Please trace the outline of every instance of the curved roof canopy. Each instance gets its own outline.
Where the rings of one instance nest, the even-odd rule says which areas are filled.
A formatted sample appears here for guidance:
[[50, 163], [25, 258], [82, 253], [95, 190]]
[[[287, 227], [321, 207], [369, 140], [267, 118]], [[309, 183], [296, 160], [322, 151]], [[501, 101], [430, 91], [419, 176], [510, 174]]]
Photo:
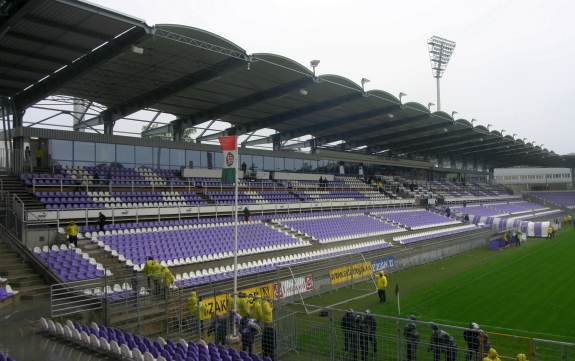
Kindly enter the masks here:
[[228, 130], [200, 137], [199, 141], [214, 139], [221, 134], [243, 134], [266, 128], [273, 129], [277, 133], [266, 138], [245, 142], [246, 146], [272, 142], [278, 150], [289, 140], [304, 136], [312, 138], [289, 147], [326, 147], [335, 142], [340, 150], [405, 157], [448, 157], [485, 162], [493, 166], [516, 165], [548, 165], [561, 163], [561, 158], [554, 153], [461, 119], [454, 119], [445, 112], [430, 112], [426, 106], [415, 102], [401, 103], [400, 99], [382, 90], [364, 91], [362, 85], [339, 75], [317, 75], [305, 66], [282, 55], [263, 53], [248, 54], [243, 48], [215, 34], [188, 26], [164, 24], [151, 27], [140, 20], [76, 0], [27, 0], [0, 21], [0, 96], [10, 97], [17, 109], [23, 109], [50, 95], [61, 94], [89, 100], [107, 107], [100, 115], [79, 123], [78, 129], [103, 125], [110, 134], [115, 122], [141, 109], [154, 109], [177, 116], [173, 123], [157, 128], [148, 128], [145, 135], [169, 131], [178, 134], [181, 130], [210, 120], [221, 119], [232, 125]]

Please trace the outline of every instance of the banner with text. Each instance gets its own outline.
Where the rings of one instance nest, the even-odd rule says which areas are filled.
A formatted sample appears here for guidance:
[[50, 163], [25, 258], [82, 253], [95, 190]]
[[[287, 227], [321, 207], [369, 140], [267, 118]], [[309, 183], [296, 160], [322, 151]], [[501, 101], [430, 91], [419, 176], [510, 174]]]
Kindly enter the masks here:
[[348, 266], [344, 266], [332, 269], [331, 269], [329, 273], [330, 277], [330, 281], [332, 285], [336, 285], [342, 283], [348, 282], [369, 277], [372, 272], [372, 266], [371, 262], [361, 262]]
[[395, 266], [395, 260], [394, 256], [386, 256], [372, 261], [373, 269], [374, 272], [377, 272], [383, 270], [393, 269]]
[[[204, 314], [200, 315], [200, 319], [203, 320], [209, 319], [216, 315], [226, 314], [228, 311], [228, 307], [233, 308], [233, 295], [231, 294], [220, 294], [213, 296], [204, 297], [202, 301], [206, 307]], [[274, 284], [265, 284], [260, 286], [239, 290], [238, 293], [245, 293], [250, 302], [253, 303], [254, 298], [261, 297], [265, 298], [267, 297], [273, 299], [274, 293]]]
[[313, 290], [314, 287], [312, 274], [304, 276], [301, 276], [284, 280], [274, 284], [274, 295], [276, 299], [286, 298], [291, 296], [305, 293]]

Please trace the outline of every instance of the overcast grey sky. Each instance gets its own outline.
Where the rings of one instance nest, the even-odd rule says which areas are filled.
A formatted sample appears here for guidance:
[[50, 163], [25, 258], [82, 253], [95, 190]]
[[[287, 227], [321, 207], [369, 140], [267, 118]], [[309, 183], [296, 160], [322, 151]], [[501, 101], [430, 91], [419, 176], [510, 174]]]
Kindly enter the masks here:
[[575, 47], [574, 2], [565, 0], [485, 0], [481, 1], [439, 0], [408, 1], [366, 0], [347, 1], [339, 0], [246, 0], [166, 0], [162, 1], [126, 0], [94, 0], [98, 4], [144, 19], [148, 24], [177, 23], [209, 30], [234, 42], [251, 53], [270, 52], [287, 56], [305, 65], [312, 59], [320, 59], [319, 73], [332, 73], [346, 76], [357, 82], [363, 77], [370, 78], [369, 89], [378, 88], [397, 95], [401, 91], [408, 94], [407, 101], [435, 102], [435, 84], [431, 74], [426, 41], [433, 34], [457, 41], [457, 46], [442, 83], [442, 109], [448, 112], [455, 110], [465, 119], [477, 118], [480, 124], [493, 124], [496, 129], [518, 134], [559, 153], [575, 152], [575, 144], [573, 140], [575, 111], [575, 76], [573, 70]]

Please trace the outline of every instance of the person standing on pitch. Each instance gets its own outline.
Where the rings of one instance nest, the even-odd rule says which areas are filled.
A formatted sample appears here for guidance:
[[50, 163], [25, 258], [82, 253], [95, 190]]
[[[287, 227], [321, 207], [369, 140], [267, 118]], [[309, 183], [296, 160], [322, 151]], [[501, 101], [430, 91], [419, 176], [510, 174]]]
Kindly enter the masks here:
[[439, 329], [439, 327], [435, 324], [430, 325], [432, 329], [432, 333], [429, 345], [427, 351], [433, 353], [433, 361], [440, 361], [441, 357], [441, 353], [444, 348], [443, 347], [442, 340], [446, 337], [444, 336], [450, 337], [445, 331]]
[[366, 318], [360, 316], [358, 331], [359, 342], [361, 358], [362, 361], [366, 361], [369, 351], [369, 330], [367, 325]]
[[411, 322], [406, 325], [404, 329], [404, 336], [406, 340], [406, 361], [416, 361], [417, 353], [417, 347], [420, 337], [418, 331], [417, 333], [416, 324], [412, 321], [416, 321], [416, 317], [412, 315], [410, 318]]
[[354, 314], [353, 309], [348, 309], [342, 318], [341, 323], [341, 327], [344, 337], [344, 351], [348, 353], [351, 349], [351, 332], [354, 320]]
[[358, 349], [360, 340], [361, 324], [362, 321], [361, 316], [357, 314], [353, 316], [352, 326], [350, 334], [350, 349], [352, 356], [353, 361], [357, 361], [358, 357]]
[[443, 345], [444, 351], [446, 355], [446, 361], [456, 361], [457, 357], [457, 346], [454, 337], [444, 332], [441, 336], [441, 340]]
[[384, 271], [380, 271], [379, 273], [376, 273], [376, 283], [378, 291], [378, 296], [381, 304], [386, 302], [386, 289], [388, 282], [387, 278], [384, 273]]
[[475, 323], [471, 323], [468, 329], [464, 330], [463, 337], [467, 345], [466, 361], [478, 361], [479, 357], [480, 342], [479, 339], [479, 326]]
[[368, 344], [367, 347], [369, 351], [369, 345], [372, 345], [374, 356], [377, 352], [377, 345], [376, 332], [377, 324], [375, 319], [373, 315], [370, 311], [369, 309], [365, 311], [365, 315], [364, 319], [367, 329], [368, 340]]

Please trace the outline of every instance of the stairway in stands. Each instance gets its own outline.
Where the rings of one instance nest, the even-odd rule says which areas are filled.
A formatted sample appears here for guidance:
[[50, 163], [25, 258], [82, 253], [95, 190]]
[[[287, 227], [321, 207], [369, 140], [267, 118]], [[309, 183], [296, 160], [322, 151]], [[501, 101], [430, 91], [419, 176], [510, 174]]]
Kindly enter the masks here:
[[109, 252], [104, 251], [104, 249], [100, 247], [95, 243], [88, 240], [79, 240], [78, 247], [95, 259], [97, 262], [102, 264], [105, 268], [110, 270], [113, 274], [111, 281], [112, 284], [115, 280], [122, 281], [132, 276], [134, 271], [128, 267], [123, 263], [119, 261], [117, 257], [112, 256]]
[[13, 194], [17, 195], [24, 203], [27, 209], [43, 209], [44, 207], [42, 203], [27, 189], [21, 180], [17, 177], [9, 173], [4, 172], [0, 174], [0, 183], [2, 187], [2, 191], [6, 191]]
[[50, 289], [46, 282], [23, 260], [17, 252], [12, 249], [10, 245], [4, 242], [0, 241], [0, 276], [8, 279], [8, 284], [18, 291], [22, 299], [32, 299], [44, 297], [48, 297]]

